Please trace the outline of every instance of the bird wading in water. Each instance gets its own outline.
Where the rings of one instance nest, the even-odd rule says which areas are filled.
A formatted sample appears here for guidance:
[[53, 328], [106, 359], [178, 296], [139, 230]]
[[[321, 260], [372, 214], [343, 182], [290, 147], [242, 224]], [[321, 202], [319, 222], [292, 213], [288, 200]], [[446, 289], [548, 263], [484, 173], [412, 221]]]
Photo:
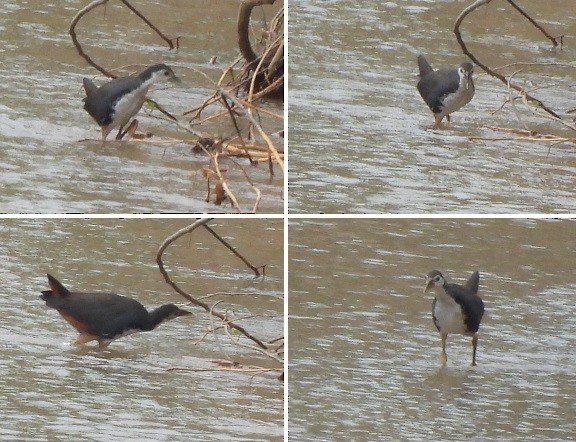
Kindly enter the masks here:
[[128, 128], [124, 129], [129, 122], [139, 111], [146, 100], [146, 96], [151, 85], [158, 82], [172, 81], [179, 82], [171, 68], [164, 64], [157, 64], [147, 68], [139, 74], [116, 78], [98, 87], [91, 79], [83, 78], [83, 84], [86, 94], [84, 101], [84, 109], [88, 112], [101, 128], [102, 140], [105, 141], [110, 132], [115, 129], [119, 129], [116, 139], [121, 139], [129, 129], [135, 130], [138, 123], [135, 119]]
[[100, 348], [106, 348], [113, 340], [136, 332], [153, 330], [164, 321], [192, 314], [172, 304], [165, 304], [150, 312], [140, 303], [136, 300], [112, 293], [93, 293], [71, 292], [67, 289], [55, 278], [47, 273], [50, 290], [42, 291], [40, 297], [48, 307], [56, 309], [64, 319], [78, 331], [79, 335], [74, 343], [81, 344], [96, 340]]
[[470, 102], [473, 97], [475, 92], [475, 88], [473, 80], [473, 65], [469, 62], [462, 63], [457, 69], [440, 69], [435, 71], [423, 56], [419, 55], [417, 59], [419, 68], [419, 73], [420, 79], [417, 85], [418, 90], [421, 96], [434, 114], [435, 120], [434, 128], [439, 128], [444, 117], [450, 122], [450, 114], [458, 110]]
[[479, 271], [474, 271], [464, 286], [447, 282], [439, 270], [432, 270], [426, 277], [425, 293], [433, 289], [435, 295], [432, 305], [432, 313], [433, 321], [440, 334], [442, 348], [440, 358], [441, 366], [445, 366], [447, 361], [446, 348], [446, 341], [448, 334], [461, 334], [472, 337], [472, 365], [476, 366], [476, 356], [478, 337], [478, 332], [484, 311], [484, 303], [478, 295], [479, 283]]

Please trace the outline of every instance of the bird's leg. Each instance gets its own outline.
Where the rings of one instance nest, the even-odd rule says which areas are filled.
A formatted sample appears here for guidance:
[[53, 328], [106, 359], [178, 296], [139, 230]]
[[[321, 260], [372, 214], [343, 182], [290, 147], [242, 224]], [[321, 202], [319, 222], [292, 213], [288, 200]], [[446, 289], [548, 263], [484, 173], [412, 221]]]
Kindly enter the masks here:
[[101, 128], [102, 140], [104, 144], [106, 141], [106, 139], [109, 134], [111, 130], [112, 129], [108, 126], [104, 126]]
[[95, 336], [87, 333], [80, 333], [76, 340], [74, 342], [75, 345], [81, 345], [97, 339]]
[[102, 349], [107, 348], [112, 341], [110, 340], [108, 340], [98, 339], [98, 344], [100, 349]]
[[476, 366], [476, 355], [478, 338], [477, 334], [474, 334], [472, 340], [473, 353], [472, 356], [472, 366]]
[[442, 346], [440, 358], [441, 367], [445, 366], [447, 361], [446, 346], [447, 334], [441, 334], [441, 348]]
[[441, 125], [441, 122], [443, 118], [444, 117], [440, 115], [442, 114], [435, 114], [435, 123], [433, 127], [433, 129], [439, 129]]
[[134, 134], [138, 126], [138, 122], [135, 118], [123, 131], [124, 126], [121, 126], [117, 135], [116, 138], [118, 140], [122, 139], [127, 134], [129, 134], [131, 138]]
[[129, 139], [133, 137], [138, 127], [138, 120], [136, 119], [134, 119], [126, 129], [124, 133], [124, 135], [128, 134], [129, 138]]
[[125, 134], [125, 131], [121, 130], [123, 129], [122, 126], [119, 129], [119, 130], [116, 136], [116, 140], [121, 140]]

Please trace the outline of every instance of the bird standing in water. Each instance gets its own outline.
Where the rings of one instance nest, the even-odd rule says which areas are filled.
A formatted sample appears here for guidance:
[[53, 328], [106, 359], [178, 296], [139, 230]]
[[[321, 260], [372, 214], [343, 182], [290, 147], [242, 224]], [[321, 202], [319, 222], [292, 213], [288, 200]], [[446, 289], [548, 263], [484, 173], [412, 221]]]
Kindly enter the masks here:
[[137, 114], [146, 100], [146, 95], [151, 85], [161, 81], [179, 81], [170, 67], [164, 64], [157, 64], [147, 68], [139, 74], [116, 78], [99, 87], [95, 85], [89, 78], [83, 78], [83, 84], [86, 94], [84, 101], [84, 108], [93, 118], [101, 128], [102, 140], [105, 141], [109, 133], [116, 128], [120, 129], [115, 139], [121, 139], [130, 128], [136, 129], [137, 120], [133, 121], [129, 128], [123, 130], [133, 116]]
[[440, 271], [432, 270], [426, 277], [426, 285], [424, 292], [434, 289], [435, 297], [432, 304], [432, 315], [434, 323], [441, 336], [442, 349], [440, 358], [441, 366], [445, 366], [447, 361], [446, 348], [446, 341], [448, 334], [453, 333], [461, 334], [472, 337], [472, 365], [476, 366], [476, 355], [478, 338], [477, 334], [484, 311], [484, 303], [478, 295], [479, 283], [479, 271], [474, 271], [464, 286], [452, 283], [447, 283]]
[[113, 340], [136, 332], [153, 330], [162, 322], [181, 316], [190, 315], [190, 312], [183, 310], [172, 304], [163, 305], [149, 312], [143, 305], [136, 300], [112, 293], [93, 293], [71, 292], [67, 289], [55, 278], [47, 273], [50, 290], [42, 291], [40, 297], [45, 301], [48, 307], [56, 309], [64, 319], [80, 333], [75, 343], [82, 344], [95, 340], [98, 342], [100, 348], [106, 348]]
[[473, 80], [473, 65], [469, 62], [462, 63], [457, 69], [441, 69], [435, 71], [423, 56], [419, 55], [417, 59], [419, 68], [419, 73], [420, 79], [417, 85], [418, 91], [435, 116], [435, 121], [434, 128], [439, 128], [442, 120], [445, 116], [450, 122], [450, 114], [458, 110], [470, 102], [473, 97], [475, 92], [475, 88]]

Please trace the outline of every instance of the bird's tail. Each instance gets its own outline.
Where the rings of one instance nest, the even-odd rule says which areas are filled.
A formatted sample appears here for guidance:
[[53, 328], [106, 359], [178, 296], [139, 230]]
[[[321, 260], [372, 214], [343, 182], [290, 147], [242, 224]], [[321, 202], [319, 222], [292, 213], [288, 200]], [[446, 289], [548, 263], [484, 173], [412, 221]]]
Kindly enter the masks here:
[[431, 66], [427, 61], [423, 55], [419, 55], [417, 59], [418, 63], [420, 79], [427, 75], [433, 72], [433, 68]]
[[83, 86], [85, 90], [87, 97], [88, 98], [92, 96], [97, 92], [98, 88], [95, 83], [91, 80], [87, 78], [83, 78]]
[[65, 297], [70, 295], [70, 292], [55, 278], [49, 274], [47, 274], [48, 282], [51, 290], [42, 291], [40, 297], [45, 301], [52, 297]]
[[466, 289], [475, 294], [478, 292], [479, 286], [479, 272], [475, 270], [466, 283], [465, 286]]

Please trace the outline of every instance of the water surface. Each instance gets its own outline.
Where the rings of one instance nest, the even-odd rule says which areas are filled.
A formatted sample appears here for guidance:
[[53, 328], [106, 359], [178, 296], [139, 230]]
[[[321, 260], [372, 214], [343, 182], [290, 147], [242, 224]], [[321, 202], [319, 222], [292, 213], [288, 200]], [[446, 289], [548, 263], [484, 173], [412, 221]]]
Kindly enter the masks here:
[[[0, 344], [2, 355], [0, 362], [0, 440], [156, 440], [160, 441], [221, 440], [283, 440], [283, 387], [274, 373], [260, 374], [215, 370], [214, 359], [232, 359], [242, 364], [274, 368], [275, 364], [251, 350], [232, 343], [225, 335], [214, 335], [208, 331], [212, 325], [205, 312], [189, 305], [164, 282], [155, 263], [157, 249], [165, 238], [193, 220], [34, 220], [5, 220], [0, 221], [0, 245], [2, 293], [0, 297]], [[244, 318], [243, 325], [256, 336], [268, 340], [283, 334], [283, 232], [281, 220], [223, 220], [210, 224], [255, 265], [267, 264], [267, 278], [257, 278], [204, 230], [186, 237], [169, 247], [164, 256], [165, 267], [182, 288], [196, 296], [213, 295], [204, 300], [211, 304], [222, 299], [219, 309]], [[115, 341], [106, 350], [99, 350], [93, 343], [82, 346], [69, 345], [77, 337], [77, 332], [39, 298], [40, 291], [47, 289], [46, 272], [56, 276], [69, 290], [116, 292], [136, 299], [149, 308], [172, 302], [192, 311], [193, 315], [166, 322], [151, 332], [134, 334]], [[258, 241], [251, 239], [257, 233]]]
[[[289, 440], [562, 440], [572, 439], [576, 429], [574, 421], [575, 364], [576, 284], [573, 268], [576, 222], [543, 220], [327, 220], [293, 220], [290, 229], [289, 323], [290, 345], [289, 388]], [[478, 365], [470, 368], [471, 356], [470, 338], [450, 335], [447, 343], [448, 363], [445, 369], [439, 370], [440, 339], [431, 319], [431, 294], [423, 294], [425, 273], [439, 268], [449, 281], [463, 283], [476, 268], [480, 271], [480, 294], [487, 308], [479, 334]]]
[[[290, 150], [290, 212], [297, 213], [439, 213], [451, 212], [484, 213], [571, 212], [575, 211], [576, 163], [573, 145], [514, 140], [506, 133], [494, 131], [490, 127], [535, 129], [571, 138], [573, 134], [536, 117], [522, 105], [508, 106], [497, 112], [509, 95], [503, 84], [476, 69], [476, 96], [464, 110], [454, 113], [450, 126], [446, 130], [430, 131], [434, 118], [416, 90], [417, 76], [416, 55], [423, 53], [435, 68], [457, 66], [464, 58], [453, 33], [455, 17], [472, 2], [448, 0], [402, 0], [385, 2], [338, 0], [322, 2], [295, 0], [290, 2], [290, 88], [289, 92]], [[576, 107], [574, 64], [576, 54], [573, 43], [557, 50], [505, 3], [493, 2], [467, 17], [462, 27], [463, 38], [477, 57], [493, 67], [516, 62], [558, 63], [570, 66], [541, 68], [520, 66], [506, 70], [506, 74], [522, 69], [515, 77], [519, 83], [535, 88], [534, 94], [571, 121], [567, 111]], [[576, 24], [572, 0], [557, 0], [552, 9], [547, 1], [527, 0], [521, 5], [553, 35], [566, 34], [566, 42], [572, 41]], [[486, 138], [472, 141], [471, 137]]]
[[[230, 205], [218, 206], [206, 201], [206, 182], [201, 170], [210, 163], [205, 155], [191, 153], [192, 143], [132, 142], [111, 143], [101, 146], [99, 128], [83, 109], [82, 77], [88, 77], [100, 84], [106, 80], [76, 52], [68, 32], [73, 17], [87, 3], [79, 0], [66, 0], [54, 4], [24, 0], [3, 2], [0, 11], [3, 17], [1, 42], [3, 62], [0, 72], [0, 161], [3, 167], [0, 183], [0, 213], [52, 213], [75, 212], [102, 213], [165, 212], [234, 212]], [[180, 37], [179, 49], [170, 51], [158, 37], [119, 2], [108, 2], [106, 7], [97, 8], [79, 22], [76, 31], [85, 51], [98, 63], [125, 75], [157, 62], [168, 63], [183, 82], [179, 85], [159, 85], [149, 95], [186, 125], [183, 112], [199, 105], [212, 94], [223, 69], [235, 61], [239, 54], [236, 41], [237, 2], [178, 1], [156, 1], [136, 6], [169, 37]], [[263, 194], [258, 212], [283, 212], [283, 178], [280, 171], [271, 179], [267, 167], [251, 167], [241, 158], [236, 165], [222, 160], [230, 189], [236, 196], [243, 211], [251, 211], [257, 196], [244, 177], [243, 167]], [[159, 119], [159, 113], [142, 110], [138, 116], [140, 132], [153, 132], [156, 140], [171, 138], [189, 140], [196, 139], [172, 123]], [[194, 129], [210, 136], [230, 137], [236, 133], [234, 127], [227, 118]], [[273, 14], [268, 8], [264, 14], [258, 9], [255, 23], [263, 24], [263, 17], [271, 18]], [[273, 102], [268, 104], [275, 113], [282, 113], [282, 104]], [[211, 57], [217, 57], [217, 64], [210, 64]], [[265, 119], [264, 126], [277, 124]], [[216, 110], [212, 107], [203, 116]]]

